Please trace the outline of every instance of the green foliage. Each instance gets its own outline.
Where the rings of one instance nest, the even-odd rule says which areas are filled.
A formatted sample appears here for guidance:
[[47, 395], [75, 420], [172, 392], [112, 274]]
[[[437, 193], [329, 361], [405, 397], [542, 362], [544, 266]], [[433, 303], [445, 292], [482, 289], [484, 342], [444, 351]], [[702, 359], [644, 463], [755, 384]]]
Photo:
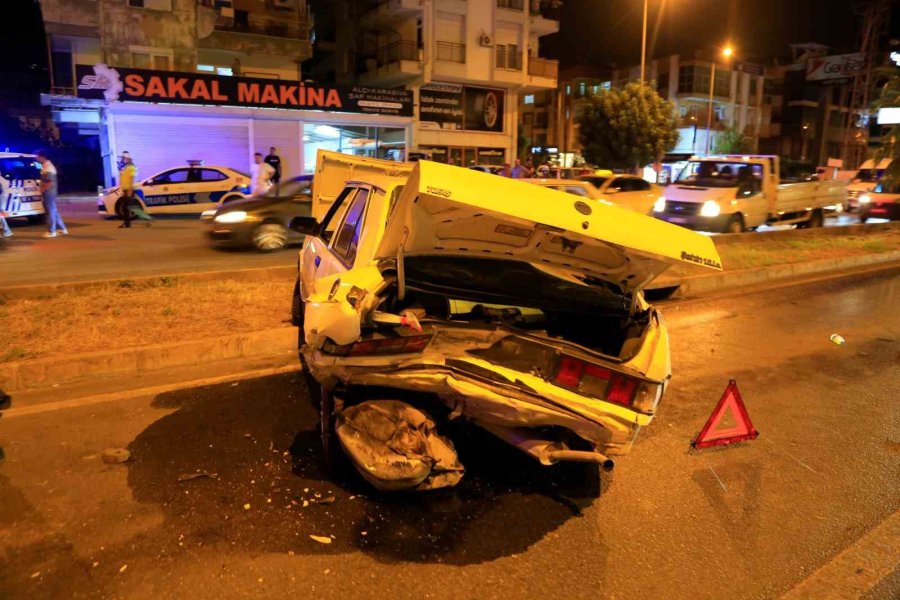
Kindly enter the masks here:
[[753, 139], [744, 135], [736, 128], [731, 128], [715, 137], [713, 148], [713, 154], [748, 154], [753, 152]]
[[579, 140], [583, 148], [583, 153], [587, 161], [603, 168], [614, 168], [629, 169], [643, 166], [660, 159], [677, 144], [678, 133], [673, 104], [659, 95], [651, 86], [638, 83], [631, 83], [622, 88], [611, 89], [589, 99], [576, 118], [579, 126]]
[[531, 144], [531, 139], [525, 135], [525, 131], [522, 123], [519, 121], [517, 131], [517, 157], [525, 159], [527, 150]]

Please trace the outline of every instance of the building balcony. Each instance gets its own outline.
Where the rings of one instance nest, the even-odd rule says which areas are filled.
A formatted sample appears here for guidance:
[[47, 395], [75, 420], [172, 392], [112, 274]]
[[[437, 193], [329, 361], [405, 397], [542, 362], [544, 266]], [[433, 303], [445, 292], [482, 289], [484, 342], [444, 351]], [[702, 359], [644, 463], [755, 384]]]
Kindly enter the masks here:
[[414, 41], [397, 41], [378, 49], [375, 58], [365, 59], [366, 70], [360, 77], [360, 83], [383, 87], [391, 87], [401, 85], [413, 80], [422, 75], [423, 69], [420, 57], [420, 50]]
[[252, 54], [269, 54], [285, 56], [296, 56], [302, 60], [311, 56], [312, 52], [307, 21], [305, 16], [295, 16], [291, 19], [285, 18], [279, 19], [251, 14], [245, 18], [238, 18], [217, 16], [212, 34], [198, 40], [198, 48], [222, 50]]
[[556, 89], [558, 80], [558, 76], [559, 64], [557, 60], [548, 59], [537, 57], [529, 57], [526, 82], [524, 87], [526, 92], [547, 89]]
[[505, 9], [519, 11], [523, 11], [526, 3], [525, 0], [496, 0], [497, 7]]
[[529, 12], [530, 16], [530, 25], [531, 31], [539, 36], [547, 35], [559, 32], [560, 10], [561, 4], [560, 0], [530, 0]]
[[379, 0], [369, 2], [369, 9], [360, 17], [360, 23], [363, 28], [382, 28], [408, 19], [422, 16], [423, 10], [421, 0]]

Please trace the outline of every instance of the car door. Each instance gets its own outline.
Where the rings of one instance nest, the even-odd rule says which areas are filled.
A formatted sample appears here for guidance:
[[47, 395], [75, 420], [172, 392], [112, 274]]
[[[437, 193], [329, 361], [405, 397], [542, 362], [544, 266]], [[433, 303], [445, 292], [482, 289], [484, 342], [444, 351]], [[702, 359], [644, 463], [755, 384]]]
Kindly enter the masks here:
[[192, 174], [191, 180], [192, 205], [190, 205], [190, 212], [201, 212], [219, 207], [220, 200], [235, 186], [228, 174], [218, 169], [204, 167], [195, 170], [197, 174]]
[[333, 260], [330, 254], [330, 243], [338, 226], [342, 221], [347, 209], [357, 193], [358, 188], [354, 186], [346, 186], [333, 202], [320, 223], [318, 235], [307, 236], [300, 258], [301, 297], [304, 301], [315, 292], [316, 281], [320, 278], [320, 267], [323, 274], [334, 270]]
[[142, 186], [143, 201], [149, 213], [173, 213], [180, 212], [179, 207], [190, 203], [190, 196], [186, 190], [190, 168], [179, 168], [163, 172], [144, 182]]

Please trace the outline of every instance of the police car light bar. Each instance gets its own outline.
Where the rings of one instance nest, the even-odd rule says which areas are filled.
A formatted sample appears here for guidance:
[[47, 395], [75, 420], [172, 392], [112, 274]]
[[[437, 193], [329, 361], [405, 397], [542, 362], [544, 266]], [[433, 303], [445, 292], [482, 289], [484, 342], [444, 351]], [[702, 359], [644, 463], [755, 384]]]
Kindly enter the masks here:
[[195, 167], [202, 166], [205, 164], [205, 160], [196, 160], [198, 159], [190, 160], [190, 158], [187, 162], [190, 167]]

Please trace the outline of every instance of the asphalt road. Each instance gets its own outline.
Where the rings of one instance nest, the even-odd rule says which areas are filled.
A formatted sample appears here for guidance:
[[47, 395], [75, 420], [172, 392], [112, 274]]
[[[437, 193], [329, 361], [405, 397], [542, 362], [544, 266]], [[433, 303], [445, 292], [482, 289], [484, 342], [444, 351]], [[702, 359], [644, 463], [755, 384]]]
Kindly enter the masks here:
[[251, 250], [233, 249], [212, 246], [206, 238], [206, 227], [197, 216], [171, 217], [157, 217], [150, 228], [136, 222], [131, 229], [119, 229], [121, 221], [101, 219], [96, 212], [96, 204], [89, 202], [61, 204], [62, 214], [71, 235], [49, 239], [41, 238], [47, 228], [17, 220], [11, 221], [14, 236], [0, 243], [0, 285], [8, 286], [78, 281], [258, 267], [285, 266], [296, 264], [298, 246], [267, 254]]
[[[664, 310], [672, 334], [674, 379], [655, 421], [642, 431], [631, 455], [619, 459], [612, 475], [581, 465], [545, 468], [485, 435], [461, 425], [449, 429], [468, 472], [455, 490], [429, 494], [385, 496], [370, 491], [351, 475], [332, 480], [326, 475], [318, 449], [314, 413], [300, 377], [290, 374], [26, 415], [8, 411], [0, 421], [0, 441], [7, 458], [0, 466], [0, 597], [5, 598], [477, 598], [771, 598], [789, 589], [900, 508], [900, 417], [896, 394], [900, 386], [900, 278], [895, 273], [762, 291], [740, 297], [671, 304]], [[756, 441], [698, 453], [688, 448], [731, 377], [736, 379], [760, 437]], [[127, 447], [133, 458], [124, 464], [104, 464], [102, 450]], [[847, 338], [842, 348], [828, 341], [834, 331]], [[181, 482], [178, 477], [199, 472], [215, 475]], [[314, 541], [309, 535], [330, 537], [330, 545]]]
[[[120, 221], [103, 219], [97, 215], [95, 201], [91, 198], [60, 204], [71, 236], [43, 240], [44, 227], [28, 225], [23, 221], [12, 221], [14, 237], [0, 244], [0, 285], [10, 286], [146, 276], [258, 267], [289, 266], [296, 263], [298, 245], [269, 255], [249, 250], [221, 248], [210, 245], [205, 236], [206, 226], [195, 217], [158, 217], [149, 229], [139, 222], [131, 229], [118, 229]], [[846, 215], [826, 220], [827, 225], [845, 225], [858, 222], [857, 217]]]

